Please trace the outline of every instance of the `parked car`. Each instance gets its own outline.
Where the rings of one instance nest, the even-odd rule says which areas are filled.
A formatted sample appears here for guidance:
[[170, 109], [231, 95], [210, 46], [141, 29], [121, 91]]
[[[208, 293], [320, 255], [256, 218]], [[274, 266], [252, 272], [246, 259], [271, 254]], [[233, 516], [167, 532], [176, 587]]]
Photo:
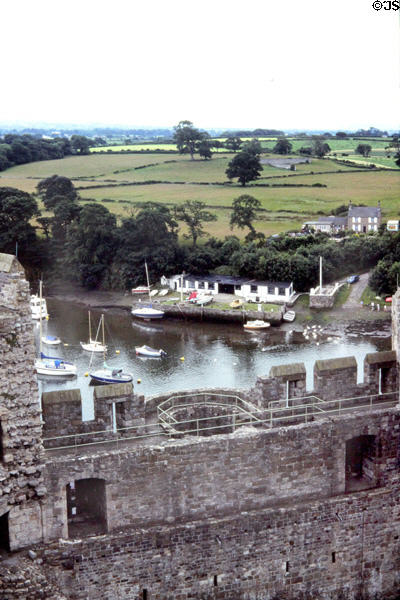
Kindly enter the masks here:
[[349, 277], [348, 276], [347, 281], [346, 279], [347, 283], [352, 284], [358, 281], [359, 281], [360, 278], [359, 275], [353, 275]]

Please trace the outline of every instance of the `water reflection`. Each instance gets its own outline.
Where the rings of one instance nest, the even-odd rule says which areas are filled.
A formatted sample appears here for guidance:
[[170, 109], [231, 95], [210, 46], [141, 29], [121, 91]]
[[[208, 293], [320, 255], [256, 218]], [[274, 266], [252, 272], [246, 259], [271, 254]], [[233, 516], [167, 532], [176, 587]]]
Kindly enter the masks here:
[[[207, 387], [227, 387], [248, 388], [255, 384], [257, 375], [268, 375], [271, 366], [295, 362], [304, 362], [307, 370], [307, 389], [312, 389], [313, 379], [313, 367], [315, 360], [346, 356], [355, 356], [358, 366], [358, 381], [362, 381], [363, 361], [366, 353], [390, 348], [390, 322], [380, 323], [378, 336], [373, 331], [374, 324], [354, 324], [339, 335], [322, 331], [317, 346], [315, 339], [307, 340], [303, 334], [303, 328], [295, 323], [258, 332], [247, 332], [239, 325], [220, 324], [166, 320], [161, 323], [145, 323], [134, 321], [128, 311], [109, 309], [105, 311], [105, 341], [108, 346], [107, 363], [111, 366], [120, 367], [133, 373], [136, 390], [147, 396], [170, 391]], [[103, 355], [84, 352], [79, 343], [88, 339], [88, 318], [87, 309], [79, 305], [48, 299], [50, 318], [44, 326], [44, 333], [59, 336], [64, 344], [53, 351], [78, 365], [78, 375], [73, 379], [58, 381], [48, 378], [40, 383], [41, 390], [68, 389], [80, 388], [84, 403], [84, 419], [92, 418], [93, 412], [92, 400], [93, 392], [89, 377], [84, 375], [92, 368], [98, 368], [103, 363]], [[134, 347], [144, 345], [167, 351], [167, 356], [161, 359], [146, 359], [136, 355]], [[92, 333], [100, 318], [102, 311], [91, 308]]]

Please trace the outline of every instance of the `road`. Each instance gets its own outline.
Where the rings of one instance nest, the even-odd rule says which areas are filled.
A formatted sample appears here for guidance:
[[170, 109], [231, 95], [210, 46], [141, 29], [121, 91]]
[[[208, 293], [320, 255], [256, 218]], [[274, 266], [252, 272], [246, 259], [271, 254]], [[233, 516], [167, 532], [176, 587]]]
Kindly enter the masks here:
[[342, 307], [346, 309], [355, 309], [360, 308], [361, 296], [368, 283], [369, 273], [365, 273], [360, 275], [360, 279], [355, 283], [351, 285], [351, 290], [350, 294], [348, 298]]

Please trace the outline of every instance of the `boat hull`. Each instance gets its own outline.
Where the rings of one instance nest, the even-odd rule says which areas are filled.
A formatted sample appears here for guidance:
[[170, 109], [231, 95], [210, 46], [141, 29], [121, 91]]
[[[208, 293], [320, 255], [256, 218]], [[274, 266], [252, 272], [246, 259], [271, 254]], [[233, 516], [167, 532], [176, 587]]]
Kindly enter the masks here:
[[91, 379], [96, 382], [105, 384], [118, 383], [127, 383], [133, 381], [133, 376], [129, 373], [122, 373], [124, 372], [113, 374], [112, 370], [105, 369], [101, 369], [90, 373]]
[[163, 311], [151, 308], [140, 308], [138, 309], [133, 309], [132, 308], [131, 313], [134, 317], [139, 318], [145, 320], [149, 320], [160, 319], [164, 317], [164, 313]]
[[253, 322], [248, 322], [243, 325], [244, 329], [247, 330], [253, 331], [266, 329], [270, 327], [270, 323], [266, 322], [259, 321], [255, 321]]
[[160, 358], [166, 355], [165, 351], [161, 349], [157, 350], [149, 347], [143, 346], [141, 347], [135, 347], [136, 354], [141, 356], [153, 358]]
[[70, 363], [66, 363], [62, 360], [48, 359], [40, 359], [35, 362], [35, 367], [37, 374], [44, 375], [53, 375], [59, 377], [74, 376], [77, 372], [76, 366]]
[[107, 346], [104, 345], [99, 342], [98, 342], [91, 340], [92, 341], [86, 343], [82, 342], [80, 342], [80, 344], [83, 350], [91, 352], [97, 352], [101, 353], [107, 351]]

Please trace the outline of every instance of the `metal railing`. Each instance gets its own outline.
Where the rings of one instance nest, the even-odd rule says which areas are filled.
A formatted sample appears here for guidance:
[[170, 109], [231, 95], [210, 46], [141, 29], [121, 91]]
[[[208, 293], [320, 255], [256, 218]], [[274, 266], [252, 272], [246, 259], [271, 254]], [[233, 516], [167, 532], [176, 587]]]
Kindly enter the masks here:
[[[218, 398], [236, 398], [235, 403], [215, 400], [206, 402], [204, 398], [214, 395], [205, 393], [183, 396], [174, 396], [161, 403], [158, 407], [159, 424], [145, 424], [111, 430], [86, 432], [43, 438], [46, 451], [81, 449], [87, 447], [114, 444], [118, 447], [127, 443], [159, 438], [164, 439], [186, 435], [198, 435], [208, 432], [225, 432], [228, 427], [234, 432], [237, 427], [245, 425], [262, 426], [268, 429], [285, 425], [292, 425], [309, 422], [317, 419], [343, 415], [356, 410], [370, 410], [378, 408], [392, 408], [399, 402], [398, 391], [381, 394], [376, 394], [330, 400], [324, 400], [316, 396], [311, 396], [271, 402], [274, 406], [261, 410], [238, 396], [214, 394]], [[178, 409], [192, 407], [201, 405], [230, 407], [234, 409], [228, 413], [182, 420], [177, 419], [165, 409], [168, 405], [173, 411]], [[205, 422], [215, 421], [223, 418], [225, 423], [203, 426]], [[203, 401], [195, 402], [188, 402], [188, 397], [192, 400], [203, 395]], [[276, 406], [277, 403], [289, 403], [295, 403], [290, 406]], [[178, 426], [188, 428], [179, 431]], [[181, 400], [186, 398], [186, 402], [178, 404]], [[96, 436], [104, 438], [96, 440]], [[59, 441], [59, 445], [52, 444]], [[296, 404], [305, 400], [302, 404]]]

